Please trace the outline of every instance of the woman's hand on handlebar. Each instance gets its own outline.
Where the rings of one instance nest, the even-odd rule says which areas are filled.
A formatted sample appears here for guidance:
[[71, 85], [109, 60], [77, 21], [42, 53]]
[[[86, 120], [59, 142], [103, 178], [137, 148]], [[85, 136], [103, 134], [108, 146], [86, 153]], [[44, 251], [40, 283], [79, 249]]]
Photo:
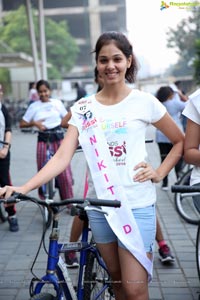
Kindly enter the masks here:
[[21, 193], [23, 193], [24, 195], [25, 192], [23, 188], [23, 187], [6, 186], [5, 186], [2, 188], [0, 188], [0, 198], [4, 198], [6, 199], [10, 197], [14, 192]]

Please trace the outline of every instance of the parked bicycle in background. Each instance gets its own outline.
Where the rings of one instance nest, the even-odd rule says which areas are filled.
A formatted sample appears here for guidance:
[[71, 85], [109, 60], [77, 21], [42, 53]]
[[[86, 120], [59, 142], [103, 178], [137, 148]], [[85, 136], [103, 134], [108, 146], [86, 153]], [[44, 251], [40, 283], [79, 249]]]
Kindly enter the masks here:
[[[196, 210], [196, 214], [195, 217], [191, 218], [191, 216], [190, 216], [186, 218], [185, 216], [188, 216], [188, 212], [185, 212], [184, 207], [181, 208], [181, 216], [184, 215], [184, 219], [186, 221], [189, 223], [199, 225], [197, 226], [196, 243], [196, 262], [198, 275], [200, 281], [200, 186], [177, 185], [176, 185], [171, 186], [172, 192], [179, 194], [183, 197], [185, 196], [190, 197], [190, 204], [194, 206]], [[188, 206], [189, 208], [189, 203]]]
[[[12, 136], [12, 129], [11, 118], [7, 109], [3, 102], [3, 95], [4, 95], [2, 86], [0, 83], [0, 142], [0, 187], [3, 187], [7, 185], [12, 185], [10, 173], [10, 158], [11, 154], [10, 151]], [[0, 211], [0, 216], [2, 221], [8, 220], [9, 226], [9, 230], [12, 232], [16, 232], [19, 230], [18, 221], [16, 215], [16, 210], [14, 205], [7, 207], [5, 207], [1, 206]]]

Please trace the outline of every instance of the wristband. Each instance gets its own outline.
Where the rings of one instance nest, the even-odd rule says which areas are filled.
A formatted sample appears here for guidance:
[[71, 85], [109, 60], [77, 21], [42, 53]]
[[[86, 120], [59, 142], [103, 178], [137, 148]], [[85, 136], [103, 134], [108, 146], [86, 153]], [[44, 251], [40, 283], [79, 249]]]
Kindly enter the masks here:
[[7, 142], [4, 142], [4, 148], [10, 148], [11, 144]]

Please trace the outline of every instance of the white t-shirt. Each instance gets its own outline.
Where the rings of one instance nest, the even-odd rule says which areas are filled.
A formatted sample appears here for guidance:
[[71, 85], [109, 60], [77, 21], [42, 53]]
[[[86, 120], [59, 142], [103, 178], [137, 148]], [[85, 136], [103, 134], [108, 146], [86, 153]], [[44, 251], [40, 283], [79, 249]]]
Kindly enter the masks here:
[[29, 92], [29, 100], [31, 101], [35, 101], [39, 100], [39, 97], [36, 89], [32, 88]]
[[[190, 96], [186, 106], [183, 112], [183, 115], [187, 116], [186, 117], [199, 125], [200, 125], [200, 90], [199, 88], [196, 92], [191, 95]], [[200, 182], [200, 167], [196, 166], [193, 167], [195, 168], [193, 168], [190, 180], [190, 184], [192, 185], [196, 184]], [[200, 145], [199, 146], [200, 148]]]
[[60, 125], [61, 123], [62, 118], [67, 114], [67, 111], [65, 107], [61, 101], [57, 99], [50, 99], [50, 101], [48, 102], [37, 101], [31, 104], [28, 108], [26, 112], [23, 117], [23, 120], [27, 122], [43, 120], [43, 124], [47, 129], [51, 129], [56, 127]]
[[[134, 182], [133, 177], [135, 173], [133, 170], [134, 166], [140, 162], [147, 161], [147, 155], [145, 143], [146, 130], [148, 125], [158, 121], [163, 117], [166, 112], [166, 108], [152, 95], [138, 90], [132, 90], [128, 96], [124, 100], [117, 104], [108, 106], [100, 103], [95, 99], [95, 95], [89, 96], [92, 100], [100, 127], [103, 131], [109, 147], [110, 153], [115, 164], [129, 201], [131, 208], [144, 207], [153, 204], [156, 200], [156, 196], [155, 185], [150, 180], [143, 183]], [[73, 119], [73, 110], [72, 113], [72, 117], [69, 123], [75, 126], [75, 122]]]

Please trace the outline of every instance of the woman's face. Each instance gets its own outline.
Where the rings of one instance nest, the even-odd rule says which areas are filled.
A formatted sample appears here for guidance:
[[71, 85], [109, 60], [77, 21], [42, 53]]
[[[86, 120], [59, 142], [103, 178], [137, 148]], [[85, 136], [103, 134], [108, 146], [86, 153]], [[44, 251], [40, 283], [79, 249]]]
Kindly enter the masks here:
[[46, 102], [49, 101], [50, 93], [52, 92], [45, 86], [47, 85], [41, 85], [38, 90], [39, 97], [42, 102]]
[[99, 55], [97, 61], [97, 67], [99, 75], [100, 76], [101, 76], [103, 81], [105, 85], [107, 84], [111, 84], [118, 83], [122, 81], [124, 82], [125, 80], [125, 75], [128, 67], [129, 68], [131, 64], [131, 59], [132, 58], [128, 59], [126, 57], [120, 49], [116, 46], [114, 42], [111, 42], [111, 43], [102, 47], [99, 53]]

